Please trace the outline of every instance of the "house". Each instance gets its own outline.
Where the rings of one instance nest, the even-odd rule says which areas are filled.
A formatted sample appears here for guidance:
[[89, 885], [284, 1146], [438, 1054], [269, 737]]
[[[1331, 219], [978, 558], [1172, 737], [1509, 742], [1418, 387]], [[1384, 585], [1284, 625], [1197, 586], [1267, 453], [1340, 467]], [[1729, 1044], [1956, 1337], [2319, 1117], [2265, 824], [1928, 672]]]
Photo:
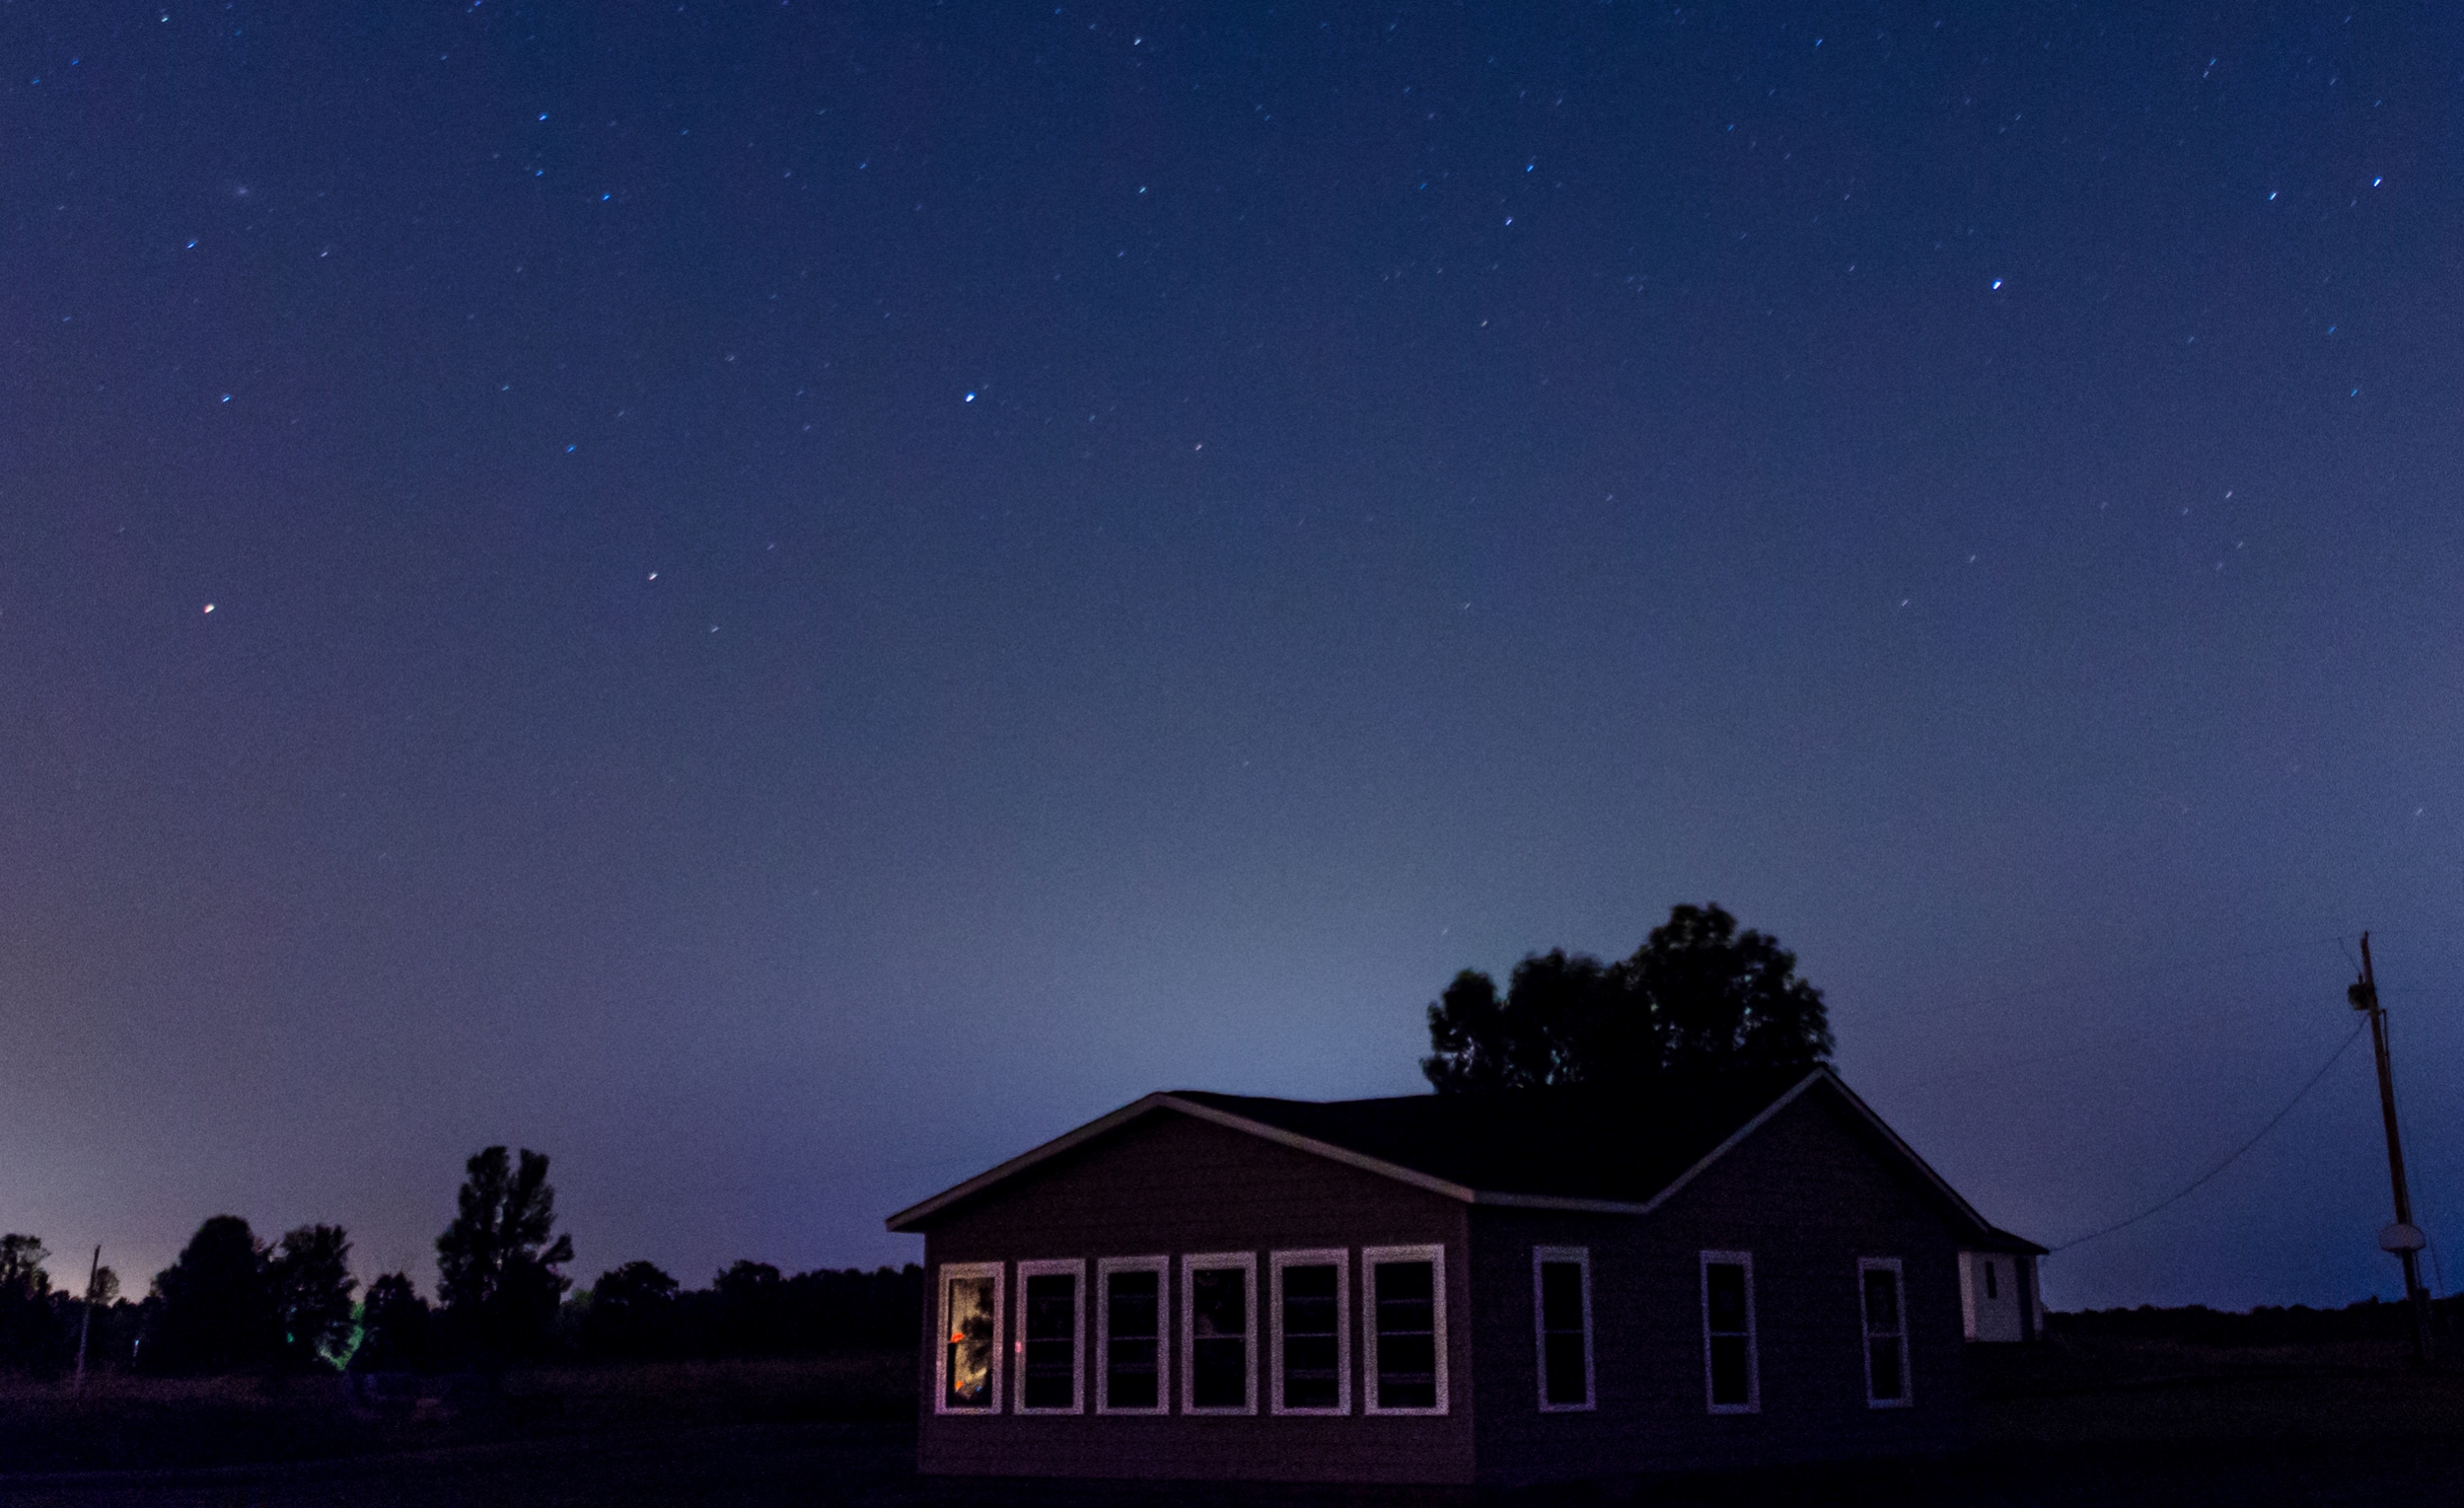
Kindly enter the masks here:
[[1314, 1103], [1186, 1091], [1150, 1095], [890, 1217], [890, 1230], [923, 1234], [928, 1281], [918, 1463], [926, 1473], [1494, 1484], [1956, 1448], [1966, 1440], [1967, 1263], [1976, 1255], [2006, 1262], [2026, 1244], [1990, 1225], [1826, 1067], [1792, 1080], [1732, 1080], [1665, 1094], [1504, 1093]]

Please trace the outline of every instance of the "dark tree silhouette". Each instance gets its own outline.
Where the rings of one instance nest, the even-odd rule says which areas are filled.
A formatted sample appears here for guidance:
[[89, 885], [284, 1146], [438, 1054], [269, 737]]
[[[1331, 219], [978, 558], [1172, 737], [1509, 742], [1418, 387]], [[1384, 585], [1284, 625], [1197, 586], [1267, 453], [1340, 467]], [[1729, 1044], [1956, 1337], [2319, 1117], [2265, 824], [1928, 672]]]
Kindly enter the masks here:
[[156, 1276], [154, 1288], [162, 1303], [143, 1353], [149, 1367], [166, 1371], [221, 1372], [258, 1365], [273, 1357], [282, 1336], [266, 1280], [266, 1253], [243, 1218], [219, 1214], [205, 1221], [172, 1265]]
[[62, 1329], [44, 1262], [50, 1254], [36, 1237], [14, 1234], [0, 1236], [0, 1365], [46, 1372], [58, 1363]]
[[1766, 933], [1738, 929], [1734, 917], [1715, 904], [1679, 904], [1633, 956], [1614, 965], [1560, 951], [1527, 957], [1515, 968], [1503, 998], [1487, 974], [1465, 969], [1427, 1010], [1432, 1054], [1421, 1061], [1424, 1074], [1440, 1093], [1551, 1087], [1643, 1087], [1665, 1079], [1734, 1071], [1802, 1072], [1826, 1060], [1834, 1044], [1820, 991], [1794, 974], [1796, 958]]
[[677, 1304], [678, 1281], [649, 1261], [637, 1259], [603, 1274], [592, 1288], [580, 1331], [584, 1349], [601, 1356], [640, 1359], [668, 1356], [678, 1348]]
[[350, 1343], [355, 1283], [348, 1270], [349, 1241], [342, 1227], [313, 1224], [289, 1231], [266, 1260], [266, 1289], [281, 1335], [281, 1355], [287, 1364], [301, 1369], [318, 1364], [338, 1366]]
[[751, 1355], [777, 1353], [795, 1342], [789, 1319], [789, 1284], [775, 1265], [741, 1258], [714, 1277], [711, 1287], [715, 1346], [724, 1354]]
[[555, 1319], [560, 1299], [571, 1281], [555, 1269], [574, 1255], [569, 1237], [554, 1234], [553, 1187], [546, 1183], [548, 1157], [523, 1148], [516, 1167], [502, 1145], [486, 1148], [469, 1160], [454, 1221], [438, 1239], [440, 1304], [457, 1340], [490, 1357], [505, 1359], [539, 1350]]
[[350, 1361], [351, 1370], [367, 1372], [410, 1372], [426, 1366], [430, 1353], [430, 1311], [405, 1272], [381, 1275], [370, 1283], [361, 1310], [362, 1338]]

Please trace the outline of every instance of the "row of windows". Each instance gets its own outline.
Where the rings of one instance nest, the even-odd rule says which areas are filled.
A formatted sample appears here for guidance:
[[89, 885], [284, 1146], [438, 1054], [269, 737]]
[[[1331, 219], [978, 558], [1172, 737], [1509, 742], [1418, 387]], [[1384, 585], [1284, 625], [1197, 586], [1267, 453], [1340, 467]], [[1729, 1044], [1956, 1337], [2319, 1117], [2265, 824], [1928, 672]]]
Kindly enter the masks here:
[[[1178, 1394], [1184, 1414], [1250, 1414], [1259, 1411], [1259, 1344], [1267, 1343], [1268, 1408], [1277, 1414], [1351, 1414], [1353, 1263], [1347, 1249], [1268, 1253], [1265, 1336], [1260, 1334], [1256, 1253], [1181, 1257]], [[1093, 1310], [1094, 1412], [1162, 1415], [1172, 1408], [1166, 1301], [1171, 1257], [1099, 1258], [1089, 1304], [1082, 1259], [1016, 1263], [1015, 1413], [1078, 1413], [1088, 1409], [1087, 1310]], [[1358, 1255], [1364, 1413], [1444, 1414], [1447, 1410], [1445, 1283], [1442, 1247], [1365, 1248]], [[947, 1413], [1001, 1412], [1003, 1407], [1004, 1263], [945, 1264], [941, 1270], [935, 1407]], [[1589, 1250], [1541, 1246], [1532, 1254], [1539, 1407], [1545, 1412], [1588, 1410], [1596, 1403]], [[1714, 1413], [1758, 1411], [1761, 1401], [1752, 1256], [1743, 1252], [1701, 1253], [1701, 1294], [1706, 1405]], [[1861, 1258], [1857, 1273], [1866, 1396], [1872, 1407], [1906, 1406], [1911, 1400], [1902, 1267], [1898, 1258]]]
[[[1706, 1402], [1711, 1412], [1755, 1412], [1761, 1406], [1758, 1341], [1751, 1253], [1705, 1252], [1702, 1254], [1702, 1306], [1704, 1343]], [[1893, 1257], [1858, 1259], [1858, 1292], [1866, 1400], [1873, 1407], [1905, 1407], [1911, 1403], [1902, 1262]]]
[[[1249, 1414], [1259, 1411], [1260, 1343], [1267, 1343], [1268, 1407], [1277, 1414], [1352, 1413], [1352, 1253], [1334, 1249], [1269, 1253], [1261, 1336], [1258, 1259], [1253, 1252], [1181, 1257], [1178, 1394], [1184, 1414]], [[1082, 1305], [1086, 1264], [1076, 1258], [1016, 1263], [1015, 1413], [1072, 1413], [1085, 1411], [1087, 1308], [1093, 1308], [1094, 1412], [1156, 1415], [1170, 1411], [1166, 1296], [1170, 1257], [1105, 1257], [1096, 1262], [1092, 1305]], [[1443, 1415], [1447, 1410], [1444, 1253], [1439, 1247], [1363, 1248], [1358, 1260], [1365, 1413]], [[1003, 1263], [946, 1264], [941, 1270], [941, 1324], [936, 1388], [940, 1412], [999, 1412], [1002, 1408]]]

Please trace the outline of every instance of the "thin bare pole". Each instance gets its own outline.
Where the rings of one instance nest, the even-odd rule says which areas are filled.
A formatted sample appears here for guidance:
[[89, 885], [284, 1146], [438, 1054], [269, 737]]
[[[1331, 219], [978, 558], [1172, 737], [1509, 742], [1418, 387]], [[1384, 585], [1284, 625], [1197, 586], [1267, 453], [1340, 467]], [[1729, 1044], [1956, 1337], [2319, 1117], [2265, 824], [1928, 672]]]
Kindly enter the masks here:
[[81, 1388], [85, 1378], [92, 1320], [99, 1280], [100, 1257], [101, 1246], [97, 1245], [94, 1252], [88, 1287], [86, 1291], [75, 1374], [75, 1385]]
[[2360, 934], [2361, 979], [2354, 992], [2354, 1005], [2367, 1012], [2373, 1042], [2397, 1223], [2382, 1234], [2382, 1247], [2395, 1253], [2400, 1258], [2408, 1303], [2414, 1315], [2414, 1360], [2426, 1366], [2431, 1357], [2429, 1296], [2420, 1280], [2418, 1255], [2422, 1239], [2414, 1222], [2402, 1152], [2384, 1015], [2375, 987], [2368, 932]]

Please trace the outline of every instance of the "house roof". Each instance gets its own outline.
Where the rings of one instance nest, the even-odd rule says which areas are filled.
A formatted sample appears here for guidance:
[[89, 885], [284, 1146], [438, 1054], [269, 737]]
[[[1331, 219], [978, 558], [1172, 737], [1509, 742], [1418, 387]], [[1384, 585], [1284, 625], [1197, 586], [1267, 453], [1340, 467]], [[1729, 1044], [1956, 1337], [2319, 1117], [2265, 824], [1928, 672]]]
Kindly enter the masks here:
[[2011, 1251], [2031, 1246], [1989, 1225], [1826, 1066], [1798, 1077], [1738, 1076], [1645, 1094], [1532, 1091], [1310, 1102], [1183, 1090], [1152, 1094], [888, 1218], [891, 1231], [918, 1231], [935, 1215], [1068, 1150], [1149, 1114], [1177, 1112], [1471, 1203], [1641, 1214], [1657, 1206], [1793, 1101], [1810, 1092], [1831, 1092], [1944, 1199], [1978, 1244]]

